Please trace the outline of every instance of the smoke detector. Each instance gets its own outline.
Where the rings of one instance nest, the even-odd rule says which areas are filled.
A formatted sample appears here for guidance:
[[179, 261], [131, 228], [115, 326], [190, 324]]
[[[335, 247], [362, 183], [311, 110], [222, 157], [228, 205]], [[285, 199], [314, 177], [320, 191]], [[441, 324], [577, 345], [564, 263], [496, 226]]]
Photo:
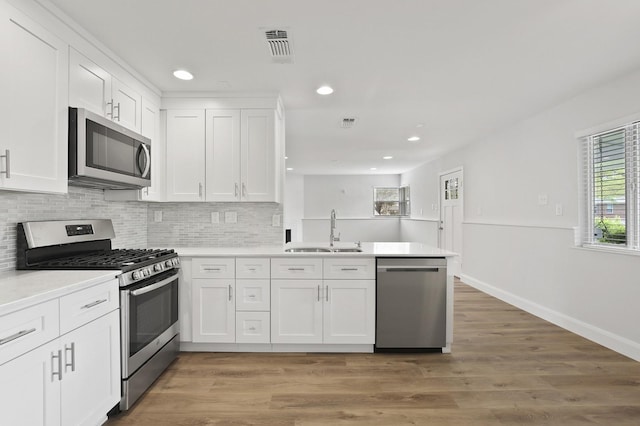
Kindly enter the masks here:
[[355, 126], [357, 119], [356, 117], [343, 117], [340, 122], [340, 127], [344, 129], [349, 129]]
[[288, 30], [274, 29], [272, 30], [268, 30], [264, 32], [269, 52], [273, 61], [277, 63], [293, 63], [293, 48], [291, 36]]

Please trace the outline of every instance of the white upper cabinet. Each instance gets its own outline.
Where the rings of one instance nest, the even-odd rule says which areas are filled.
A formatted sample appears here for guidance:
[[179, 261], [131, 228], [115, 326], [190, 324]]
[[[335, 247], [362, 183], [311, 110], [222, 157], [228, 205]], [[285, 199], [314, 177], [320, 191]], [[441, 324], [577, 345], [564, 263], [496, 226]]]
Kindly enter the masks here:
[[143, 98], [142, 103], [141, 128], [141, 134], [151, 140], [151, 155], [152, 159], [151, 168], [151, 186], [141, 190], [141, 199], [145, 201], [163, 201], [164, 197], [165, 164], [165, 150], [166, 146], [160, 134], [160, 126], [161, 120], [159, 107]]
[[67, 189], [67, 131], [68, 113], [68, 45], [14, 8], [2, 2], [0, 6], [0, 56], [4, 59], [0, 79], [0, 91], [4, 100], [0, 105], [0, 189], [40, 192], [65, 193]]
[[114, 77], [98, 65], [71, 47], [69, 61], [69, 106], [85, 108], [110, 119], [121, 125], [137, 132], [141, 132], [142, 99], [141, 95]]
[[271, 202], [276, 201], [276, 186], [278, 181], [276, 175], [276, 162], [275, 111], [271, 109], [237, 109], [233, 110], [206, 110], [206, 201], [236, 201]]
[[167, 114], [167, 124], [166, 128], [167, 136], [166, 201], [205, 201], [204, 185], [205, 181], [205, 115], [204, 110], [169, 110]]

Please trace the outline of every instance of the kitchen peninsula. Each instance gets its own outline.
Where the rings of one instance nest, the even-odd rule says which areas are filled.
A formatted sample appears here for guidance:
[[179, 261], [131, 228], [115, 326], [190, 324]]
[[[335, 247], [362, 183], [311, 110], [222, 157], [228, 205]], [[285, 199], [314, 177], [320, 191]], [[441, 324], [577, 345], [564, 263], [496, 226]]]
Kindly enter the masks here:
[[[352, 243], [340, 242], [331, 246], [327, 243], [290, 243], [284, 246], [248, 247], [192, 247], [176, 248], [182, 262], [180, 300], [181, 351], [275, 352], [374, 352], [376, 313], [376, 260], [380, 258], [436, 258], [452, 260], [454, 253], [420, 243], [400, 243], [386, 242]], [[441, 352], [450, 352], [453, 333], [453, 276], [449, 267], [446, 274], [446, 343]]]

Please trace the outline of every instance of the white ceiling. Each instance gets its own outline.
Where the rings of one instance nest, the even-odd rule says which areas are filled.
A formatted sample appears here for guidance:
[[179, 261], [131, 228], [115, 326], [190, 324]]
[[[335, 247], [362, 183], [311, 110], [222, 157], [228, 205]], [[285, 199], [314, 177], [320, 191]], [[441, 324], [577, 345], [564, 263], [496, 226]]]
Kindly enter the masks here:
[[[605, 81], [640, 68], [640, 0], [322, 0], [50, 0], [162, 91], [278, 92], [283, 98], [287, 119], [286, 141], [287, 165], [299, 174], [401, 173], [489, 133], [502, 126], [535, 113]], [[287, 29], [293, 40], [294, 64], [276, 64], [271, 61], [264, 37], [266, 29]], [[189, 83], [176, 80], [170, 73], [176, 68], [186, 68], [196, 75]], [[325, 83], [334, 87], [336, 93], [322, 98], [314, 89]], [[342, 117], [358, 117], [356, 127], [347, 130], [339, 127]], [[406, 138], [415, 134], [423, 139], [411, 144]], [[392, 154], [393, 160], [381, 159]]]

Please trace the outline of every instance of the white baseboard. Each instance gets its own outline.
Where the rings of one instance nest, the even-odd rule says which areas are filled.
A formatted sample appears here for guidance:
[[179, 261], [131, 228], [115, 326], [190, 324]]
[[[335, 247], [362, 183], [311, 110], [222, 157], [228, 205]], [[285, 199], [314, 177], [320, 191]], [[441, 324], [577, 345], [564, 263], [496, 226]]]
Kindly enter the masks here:
[[503, 290], [476, 279], [466, 274], [461, 274], [461, 280], [465, 283], [481, 291], [563, 328], [574, 333], [610, 349], [635, 360], [640, 362], [640, 344], [623, 337], [597, 327], [530, 301], [514, 294]]

